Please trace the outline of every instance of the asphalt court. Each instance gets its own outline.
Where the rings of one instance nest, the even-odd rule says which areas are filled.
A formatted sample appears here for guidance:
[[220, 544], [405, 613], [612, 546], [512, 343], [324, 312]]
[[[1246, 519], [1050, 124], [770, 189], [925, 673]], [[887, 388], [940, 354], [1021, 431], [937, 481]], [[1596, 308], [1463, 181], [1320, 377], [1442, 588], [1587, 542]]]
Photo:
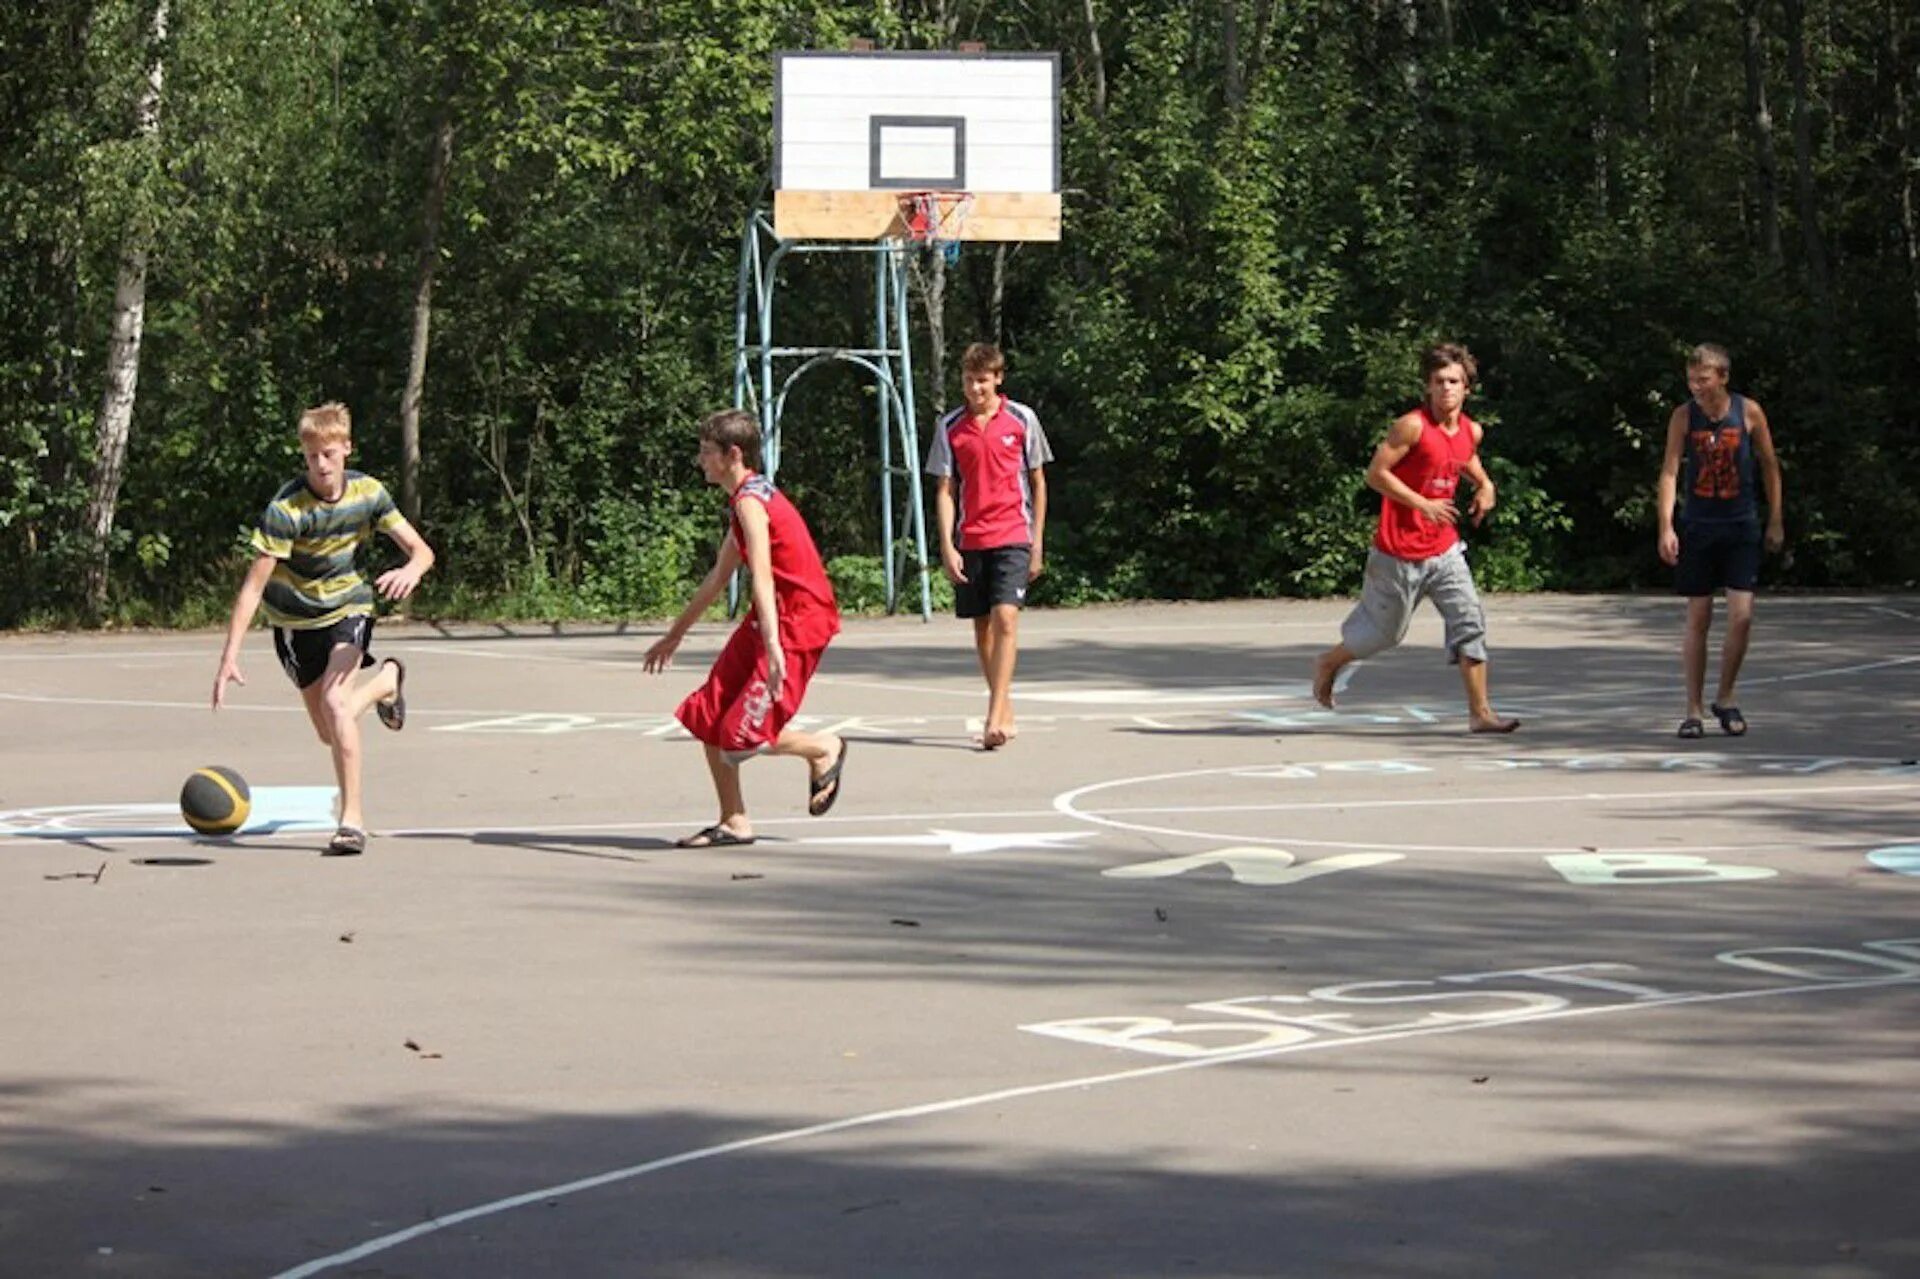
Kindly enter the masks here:
[[[1902, 1276], [1920, 1273], [1920, 1056], [1920, 600], [1903, 597], [1762, 598], [1741, 696], [1750, 735], [1677, 741], [1679, 602], [1655, 597], [1501, 597], [1490, 602], [1495, 702], [1527, 722], [1512, 738], [1471, 738], [1429, 614], [1397, 652], [1355, 668], [1334, 714], [1312, 706], [1305, 679], [1345, 609], [1339, 602], [1140, 606], [1026, 614], [1012, 747], [974, 750], [984, 698], [966, 630], [953, 620], [853, 619], [810, 690], [807, 722], [850, 738], [844, 798], [827, 819], [807, 819], [799, 764], [757, 759], [744, 772], [760, 843], [718, 853], [669, 847], [713, 817], [701, 752], [670, 721], [728, 630], [703, 626], [664, 676], [640, 670], [657, 628], [386, 627], [375, 647], [408, 659], [411, 723], [398, 737], [367, 721], [369, 854], [325, 860], [329, 768], [261, 633], [250, 636], [230, 709], [206, 711], [218, 635], [25, 636], [0, 641], [0, 959], [9, 1017], [0, 1053], [0, 1274], [190, 1276], [1463, 1275]], [[259, 828], [227, 841], [188, 836], [172, 804], [186, 773], [208, 762], [239, 767], [256, 789]]]

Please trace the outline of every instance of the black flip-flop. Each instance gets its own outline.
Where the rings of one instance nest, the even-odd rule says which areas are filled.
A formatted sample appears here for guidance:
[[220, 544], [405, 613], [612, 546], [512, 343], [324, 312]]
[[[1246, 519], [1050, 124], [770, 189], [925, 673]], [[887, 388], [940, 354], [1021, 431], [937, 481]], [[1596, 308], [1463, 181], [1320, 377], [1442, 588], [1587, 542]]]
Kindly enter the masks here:
[[1717, 718], [1724, 733], [1733, 736], [1743, 736], [1747, 731], [1747, 724], [1740, 710], [1736, 707], [1711, 704], [1709, 710]]
[[390, 663], [396, 667], [396, 689], [391, 701], [376, 701], [374, 709], [381, 723], [390, 730], [399, 731], [404, 727], [406, 716], [406, 704], [404, 693], [405, 667], [399, 658], [387, 657], [382, 660], [383, 664]]
[[1690, 740], [1699, 739], [1704, 736], [1704, 728], [1703, 723], [1699, 718], [1689, 717], [1682, 720], [1677, 733], [1678, 738]]
[[[834, 805], [840, 794], [840, 777], [851, 744], [842, 737], [839, 758], [819, 779], [809, 779], [808, 811], [810, 816], [824, 816]], [[825, 792], [825, 799], [820, 798]]]
[[342, 824], [336, 831], [323, 853], [323, 856], [359, 856], [365, 851], [367, 840], [366, 832], [360, 828]]
[[739, 836], [722, 824], [716, 824], [704, 829], [691, 836], [681, 838], [675, 842], [675, 847], [692, 849], [718, 847], [746, 846], [756, 843], [755, 836]]

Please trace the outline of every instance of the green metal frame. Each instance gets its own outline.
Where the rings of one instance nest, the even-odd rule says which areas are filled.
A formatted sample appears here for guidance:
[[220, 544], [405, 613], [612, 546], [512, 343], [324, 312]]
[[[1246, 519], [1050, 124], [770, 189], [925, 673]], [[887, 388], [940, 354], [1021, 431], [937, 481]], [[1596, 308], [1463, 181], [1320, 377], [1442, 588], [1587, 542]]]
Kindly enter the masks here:
[[[907, 306], [906, 248], [894, 239], [869, 243], [780, 239], [775, 233], [768, 210], [760, 206], [749, 215], [742, 234], [736, 304], [735, 407], [755, 412], [762, 432], [765, 472], [770, 479], [776, 476], [782, 445], [781, 423], [787, 397], [795, 383], [812, 370], [837, 362], [852, 364], [872, 374], [876, 388], [885, 592], [887, 612], [898, 612], [901, 575], [910, 558], [918, 574], [922, 619], [931, 619], [931, 593]], [[787, 345], [775, 337], [775, 293], [780, 266], [790, 254], [851, 253], [874, 256], [872, 347]], [[792, 360], [797, 362], [775, 387], [776, 370]], [[895, 479], [904, 480], [902, 500], [896, 505]]]

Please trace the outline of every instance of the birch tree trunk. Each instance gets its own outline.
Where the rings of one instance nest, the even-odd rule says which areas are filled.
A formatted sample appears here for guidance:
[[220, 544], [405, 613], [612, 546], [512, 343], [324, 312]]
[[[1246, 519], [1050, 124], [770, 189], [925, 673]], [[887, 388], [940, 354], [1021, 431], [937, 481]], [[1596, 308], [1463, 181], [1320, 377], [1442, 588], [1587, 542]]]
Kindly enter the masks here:
[[1786, 19], [1790, 78], [1793, 97], [1793, 143], [1795, 167], [1796, 206], [1801, 227], [1808, 284], [1823, 313], [1830, 307], [1830, 281], [1825, 244], [1818, 214], [1818, 198], [1813, 172], [1813, 126], [1805, 43], [1805, 0], [1781, 0]]
[[451, 165], [454, 135], [451, 104], [443, 107], [435, 132], [423, 211], [422, 239], [417, 265], [408, 372], [401, 405], [401, 453], [400, 506], [408, 521], [418, 524], [420, 516], [420, 416], [429, 352], [432, 300], [438, 257], [438, 246]]
[[1754, 157], [1755, 189], [1761, 247], [1768, 263], [1777, 268], [1783, 263], [1778, 211], [1778, 181], [1772, 118], [1766, 95], [1763, 33], [1760, 12], [1764, 0], [1741, 0], [1747, 112]]
[[[125, 234], [118, 268], [104, 392], [96, 422], [94, 459], [84, 524], [90, 547], [82, 581], [84, 608], [96, 621], [105, 613], [111, 554], [111, 538], [119, 494], [123, 483], [131, 420], [136, 398], [144, 320], [145, 295], [152, 235], [151, 215], [137, 199], [133, 220]], [[145, 149], [157, 145], [164, 74], [163, 47], [168, 28], [169, 0], [157, 0], [149, 21], [146, 78], [135, 109], [135, 138]]]
[[1096, 117], [1105, 118], [1107, 111], [1107, 85], [1104, 67], [1104, 59], [1093, 0], [1083, 0], [1083, 11], [1087, 27], [1089, 48], [1089, 64], [1093, 79], [1093, 106]]
[[1920, 175], [1920, 149], [1916, 145], [1913, 109], [1914, 96], [1920, 89], [1920, 52], [1911, 14], [1898, 0], [1891, 0], [1888, 6], [1889, 22], [1889, 47], [1892, 52], [1895, 123], [1900, 171], [1898, 198], [1901, 225], [1910, 273], [1909, 282], [1914, 310], [1916, 340], [1920, 338], [1920, 231], [1916, 211], [1916, 180]]
[[1224, 68], [1225, 100], [1230, 111], [1237, 111], [1244, 98], [1239, 30], [1239, 11], [1238, 0], [1223, 0], [1222, 25], [1222, 57]]
[[946, 403], [945, 362], [946, 345], [944, 317], [948, 267], [943, 245], [936, 244], [929, 248], [911, 248], [911, 274], [920, 292], [928, 327], [928, 385], [931, 389], [929, 407], [934, 414]]

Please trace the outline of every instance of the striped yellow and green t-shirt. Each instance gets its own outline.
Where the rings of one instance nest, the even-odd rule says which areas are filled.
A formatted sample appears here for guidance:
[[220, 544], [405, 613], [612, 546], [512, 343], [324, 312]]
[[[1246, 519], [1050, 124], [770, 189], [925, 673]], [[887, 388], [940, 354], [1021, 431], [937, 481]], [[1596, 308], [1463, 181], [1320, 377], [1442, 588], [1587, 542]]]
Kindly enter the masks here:
[[387, 533], [405, 521], [387, 490], [378, 480], [357, 471], [346, 471], [344, 491], [338, 501], [326, 502], [312, 491], [304, 477], [286, 484], [269, 503], [249, 541], [252, 551], [280, 559], [263, 593], [263, 608], [271, 625], [292, 629], [318, 629], [350, 616], [373, 613], [375, 600], [372, 587], [355, 564], [357, 550], [378, 531]]

